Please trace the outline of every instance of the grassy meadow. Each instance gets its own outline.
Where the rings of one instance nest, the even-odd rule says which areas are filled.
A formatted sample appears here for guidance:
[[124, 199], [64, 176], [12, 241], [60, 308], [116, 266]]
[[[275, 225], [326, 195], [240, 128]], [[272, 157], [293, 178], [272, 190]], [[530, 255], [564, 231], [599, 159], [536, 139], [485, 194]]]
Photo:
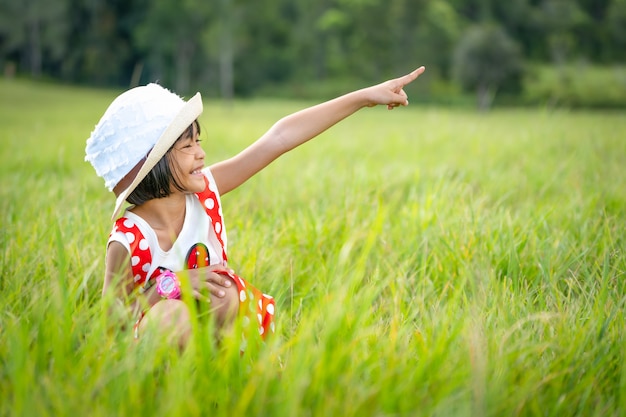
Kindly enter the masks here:
[[[235, 336], [216, 347], [209, 324], [198, 321], [191, 346], [181, 355], [147, 338], [136, 344], [128, 333], [109, 329], [104, 313], [111, 300], [100, 297], [105, 251], [114, 199], [84, 158], [85, 140], [117, 91], [83, 89], [0, 79], [0, 416], [620, 416], [626, 413], [625, 319], [626, 287], [626, 119], [624, 113], [578, 112], [544, 109], [506, 109], [484, 114], [414, 105], [389, 112], [384, 107], [365, 109], [282, 158], [222, 200], [229, 233], [229, 266], [277, 300], [277, 334], [263, 346], [252, 344], [241, 358]], [[264, 100], [237, 101], [230, 108], [207, 99], [201, 121], [207, 164], [232, 155], [257, 138], [279, 118], [312, 103]]]

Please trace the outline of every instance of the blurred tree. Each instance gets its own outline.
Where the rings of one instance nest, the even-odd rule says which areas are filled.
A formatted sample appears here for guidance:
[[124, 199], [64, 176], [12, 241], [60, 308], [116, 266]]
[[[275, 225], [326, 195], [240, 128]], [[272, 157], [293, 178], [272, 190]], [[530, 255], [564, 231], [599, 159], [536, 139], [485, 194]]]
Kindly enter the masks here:
[[558, 65], [564, 64], [576, 49], [576, 39], [574, 35], [574, 30], [588, 22], [589, 18], [576, 2], [569, 0], [543, 0], [540, 7], [535, 15], [536, 19], [546, 35], [552, 61]]
[[219, 57], [220, 79], [220, 91], [222, 98], [230, 102], [234, 95], [234, 56], [235, 52], [234, 47], [235, 25], [235, 6], [233, 0], [220, 0], [219, 17], [217, 24], [219, 28], [218, 45]]
[[506, 31], [510, 36], [516, 40], [522, 49], [523, 55], [532, 59], [544, 59], [547, 53], [547, 48], [544, 41], [544, 36], [534, 18], [538, 7], [535, 0], [510, 0], [506, 2], [496, 1], [493, 4], [494, 9], [493, 16], [493, 20], [499, 23]]
[[335, 47], [335, 56], [329, 59], [341, 60], [342, 66], [334, 65], [338, 71], [330, 75], [344, 77], [348, 75], [358, 79], [370, 81], [397, 75], [408, 69], [418, 61], [423, 62], [425, 48], [418, 41], [416, 33], [421, 14], [416, 12], [427, 0], [399, 0], [392, 2], [381, 2], [369, 0], [338, 0], [336, 6], [345, 17], [341, 31], [335, 31], [333, 42], [342, 46], [341, 50]]
[[199, 68], [202, 72], [204, 65], [194, 65], [194, 60], [204, 61], [206, 56], [203, 52], [202, 41], [204, 34], [210, 26], [217, 14], [216, 8], [212, 3], [201, 0], [161, 0], [156, 2], [150, 2], [146, 3], [145, 17], [138, 25], [134, 32], [134, 39], [142, 54], [146, 59], [146, 69], [151, 80], [158, 80], [167, 85], [171, 85], [176, 92], [183, 94], [191, 91], [191, 81], [201, 76], [193, 73], [193, 68]]
[[[299, 64], [292, 54], [294, 49], [292, 45], [293, 41], [291, 34], [292, 27], [298, 24], [294, 16], [294, 11], [299, 5], [292, 5], [289, 0], [272, 0], [272, 8], [263, 2], [247, 2], [240, 8], [239, 15], [241, 31], [237, 33], [236, 40], [237, 44], [234, 64], [235, 68], [235, 85], [237, 93], [247, 95], [264, 84], [271, 84], [284, 82], [291, 76], [293, 67]], [[315, 36], [314, 32], [309, 36]]]
[[498, 89], [514, 88], [519, 85], [519, 80], [522, 73], [522, 63], [521, 54], [518, 46], [501, 27], [493, 24], [481, 24], [469, 28], [463, 35], [454, 52], [453, 61], [453, 71], [455, 76], [464, 88], [476, 90], [478, 108], [482, 110], [488, 109]]
[[319, 74], [322, 75], [330, 74], [331, 76], [344, 73], [349, 72], [350, 60], [345, 58], [347, 53], [346, 38], [347, 32], [354, 23], [351, 15], [347, 13], [339, 7], [328, 7], [319, 17], [316, 22], [315, 29], [319, 34], [324, 43], [324, 66], [319, 68]]
[[622, 62], [626, 61], [626, 0], [612, 0], [608, 8], [607, 16], [607, 20], [610, 38], [616, 46], [615, 48], [618, 52], [618, 59], [622, 59]]
[[71, 26], [71, 30], [65, 42], [67, 46], [67, 53], [64, 58], [60, 73], [63, 78], [80, 82], [102, 85], [118, 85], [127, 86], [132, 83], [132, 74], [138, 59], [139, 52], [133, 41], [133, 32], [138, 23], [144, 16], [144, 5], [149, 0], [69, 0], [68, 20]]
[[418, 41], [422, 46], [424, 57], [419, 57], [433, 66], [446, 78], [450, 75], [450, 63], [451, 52], [458, 41], [461, 34], [461, 29], [463, 22], [461, 18], [446, 0], [431, 0], [425, 5], [422, 22], [417, 27], [417, 31]]
[[2, 0], [0, 4], [0, 51], [5, 60], [16, 60], [19, 68], [29, 72], [34, 78], [42, 75], [43, 71], [58, 65], [66, 52], [66, 37], [69, 29], [67, 15], [68, 6], [67, 1], [59, 0], [55, 1], [39, 0]]
[[290, 77], [295, 80], [301, 79], [306, 80], [318, 79], [319, 77], [323, 76], [325, 65], [323, 54], [323, 48], [322, 36], [316, 32], [316, 23], [328, 6], [326, 0], [311, 2], [307, 0], [292, 0], [284, 9], [283, 18], [289, 22], [286, 29], [288, 38], [291, 40], [287, 45], [282, 47], [288, 49], [287, 56], [292, 66]]
[[[333, 43], [335, 48], [328, 48], [329, 54], [327, 61], [341, 62], [341, 65], [333, 64], [333, 71], [329, 75], [333, 77], [354, 74], [354, 78], [380, 78], [389, 70], [388, 66], [393, 65], [392, 58], [398, 45], [402, 41], [399, 36], [403, 22], [398, 13], [404, 6], [405, 0], [400, 0], [396, 2], [379, 4], [379, 2], [368, 0], [337, 0], [335, 6], [334, 16], [341, 14], [343, 20], [335, 19], [335, 31], [328, 31], [328, 25], [321, 20], [317, 27], [326, 29], [325, 36], [326, 44]], [[377, 57], [373, 51], [378, 51]], [[395, 20], [392, 25], [388, 23]]]

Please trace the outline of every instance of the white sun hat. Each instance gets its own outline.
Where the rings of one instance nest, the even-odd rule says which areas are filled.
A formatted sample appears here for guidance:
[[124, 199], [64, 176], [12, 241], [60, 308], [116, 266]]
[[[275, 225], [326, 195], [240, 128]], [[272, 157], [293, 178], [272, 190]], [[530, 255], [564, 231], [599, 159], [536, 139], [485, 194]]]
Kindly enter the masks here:
[[[86, 153], [85, 160], [91, 163], [99, 176], [105, 180], [105, 185], [111, 191], [115, 191], [117, 195], [116, 205], [112, 216], [114, 220], [119, 213], [125, 200], [165, 154], [180, 136], [202, 113], [203, 107], [200, 93], [196, 93], [190, 100], [186, 101], [177, 95], [157, 84], [136, 87], [123, 93], [112, 102], [96, 126], [86, 144]], [[121, 183], [131, 183], [122, 190], [113, 190]], [[138, 170], [134, 178], [128, 178]]]

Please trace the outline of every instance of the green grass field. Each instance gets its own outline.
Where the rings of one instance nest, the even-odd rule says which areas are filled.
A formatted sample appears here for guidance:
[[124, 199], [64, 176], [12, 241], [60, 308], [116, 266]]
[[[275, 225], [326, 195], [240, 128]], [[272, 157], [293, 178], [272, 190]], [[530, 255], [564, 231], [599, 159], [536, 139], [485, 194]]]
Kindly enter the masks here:
[[[116, 92], [0, 80], [0, 211], [0, 415], [31, 416], [620, 416], [626, 413], [625, 319], [626, 223], [626, 118], [624, 114], [530, 110], [497, 110], [488, 114], [415, 106], [389, 111], [383, 108], [366, 109], [284, 157], [222, 200], [229, 231], [230, 267], [277, 299], [277, 335], [264, 346], [253, 346], [240, 358], [236, 338], [216, 348], [208, 326], [199, 321], [190, 348], [181, 356], [147, 338], [137, 345], [128, 334], [109, 330], [103, 313], [109, 300], [100, 299], [105, 247], [114, 200], [83, 156], [86, 139]], [[228, 157], [256, 139], [279, 118], [306, 105], [300, 102], [268, 101], [237, 102], [229, 109], [207, 99], [201, 122], [208, 163]]]

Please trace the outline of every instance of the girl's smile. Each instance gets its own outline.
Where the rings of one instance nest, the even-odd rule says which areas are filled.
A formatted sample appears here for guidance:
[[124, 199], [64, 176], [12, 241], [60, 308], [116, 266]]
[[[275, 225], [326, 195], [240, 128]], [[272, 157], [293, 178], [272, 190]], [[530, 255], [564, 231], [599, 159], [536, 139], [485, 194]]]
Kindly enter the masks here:
[[187, 192], [199, 192], [203, 190], [205, 186], [204, 177], [202, 171], [204, 167], [204, 159], [206, 154], [200, 145], [201, 141], [198, 136], [198, 130], [194, 123], [193, 130], [193, 136], [180, 139], [174, 146], [172, 154], [172, 163], [180, 184]]

